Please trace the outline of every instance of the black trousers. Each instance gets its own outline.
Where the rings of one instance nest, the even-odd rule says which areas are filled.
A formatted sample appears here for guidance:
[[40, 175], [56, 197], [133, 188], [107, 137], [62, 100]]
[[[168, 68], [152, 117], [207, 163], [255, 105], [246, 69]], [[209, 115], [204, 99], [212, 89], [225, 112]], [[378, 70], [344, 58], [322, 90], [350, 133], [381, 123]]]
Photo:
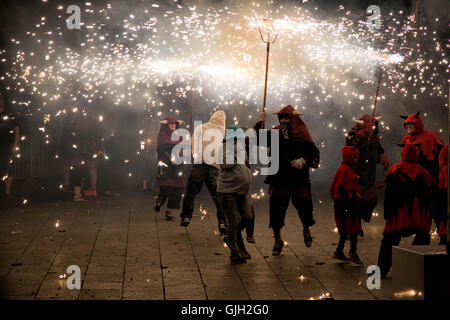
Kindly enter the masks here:
[[253, 205], [253, 204], [250, 205], [251, 211], [251, 215], [246, 227], [246, 231], [247, 235], [252, 235], [254, 234], [255, 218], [255, 209]]
[[287, 209], [291, 200], [298, 213], [298, 215], [304, 227], [309, 227], [315, 224], [313, 217], [313, 206], [310, 187], [306, 187], [292, 188], [286, 187], [270, 186], [269, 193], [270, 227], [274, 229], [281, 229], [284, 225], [285, 218]]
[[430, 245], [430, 233], [420, 229], [406, 229], [404, 230], [398, 230], [385, 234], [381, 242], [378, 260], [378, 265], [380, 268], [381, 274], [387, 274], [391, 268], [392, 264], [392, 246], [397, 246], [400, 242], [402, 237], [407, 237], [415, 234], [415, 237], [413, 241], [412, 245]]
[[248, 194], [241, 195], [230, 193], [219, 193], [227, 221], [227, 242], [232, 256], [238, 254], [240, 249], [245, 248], [242, 236], [242, 232], [247, 225], [251, 217], [251, 209]]
[[83, 180], [86, 181], [88, 176], [87, 171], [88, 170], [84, 167], [74, 167], [72, 171], [71, 169], [70, 176], [71, 186], [77, 186], [82, 187], [83, 183]]
[[159, 188], [158, 201], [160, 205], [162, 207], [167, 200], [167, 208], [174, 209], [180, 209], [180, 205], [183, 191], [185, 189], [181, 187], [161, 186]]
[[202, 164], [194, 164], [192, 170], [187, 182], [187, 186], [182, 209], [181, 218], [192, 218], [195, 198], [200, 192], [204, 182], [215, 204], [217, 211], [218, 224], [225, 224], [226, 222], [225, 216], [223, 211], [222, 204], [217, 192], [217, 181], [219, 174], [219, 169], [210, 165]]

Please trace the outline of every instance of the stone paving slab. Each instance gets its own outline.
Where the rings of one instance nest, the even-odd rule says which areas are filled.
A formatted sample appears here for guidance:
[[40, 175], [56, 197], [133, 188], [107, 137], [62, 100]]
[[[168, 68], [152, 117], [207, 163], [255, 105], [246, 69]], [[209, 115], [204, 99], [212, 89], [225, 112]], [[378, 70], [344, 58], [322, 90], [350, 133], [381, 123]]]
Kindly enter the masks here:
[[[180, 227], [178, 214], [175, 221], [165, 221], [163, 211], [156, 213], [152, 207], [152, 196], [148, 194], [130, 195], [114, 198], [100, 198], [84, 203], [75, 203], [64, 201], [29, 206], [22, 209], [14, 208], [4, 209], [0, 214], [0, 298], [16, 300], [90, 299], [163, 300], [190, 299], [194, 300], [215, 299], [219, 300], [278, 299], [317, 299], [326, 292], [335, 299], [357, 300], [393, 299], [391, 278], [382, 281], [382, 287], [379, 291], [366, 289], [366, 267], [371, 264], [376, 264], [383, 224], [382, 216], [374, 217], [370, 224], [364, 223], [365, 237], [358, 240], [358, 249], [364, 266], [336, 261], [332, 257], [338, 238], [335, 228], [331, 201], [315, 201], [315, 217], [317, 224], [311, 228], [314, 239], [312, 248], [304, 247], [301, 223], [294, 209], [290, 206], [282, 233], [286, 245], [279, 257], [272, 257], [273, 236], [268, 226], [268, 199], [264, 198], [254, 202], [256, 210], [255, 244], [245, 243], [252, 257], [245, 265], [232, 265], [229, 260], [228, 250], [217, 230], [217, 218], [213, 209], [209, 209], [206, 216], [201, 216], [198, 207], [202, 204], [209, 208], [215, 208], [208, 196], [203, 193], [197, 198], [193, 220], [187, 228]], [[61, 278], [69, 265], [78, 265], [81, 270], [81, 290], [71, 290], [67, 289], [67, 279]]]

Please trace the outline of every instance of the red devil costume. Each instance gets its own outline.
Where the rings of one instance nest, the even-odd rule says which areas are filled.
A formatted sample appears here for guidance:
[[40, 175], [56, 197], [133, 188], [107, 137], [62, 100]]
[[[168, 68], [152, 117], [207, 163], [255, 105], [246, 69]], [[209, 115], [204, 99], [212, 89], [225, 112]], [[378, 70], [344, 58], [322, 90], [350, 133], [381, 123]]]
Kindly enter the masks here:
[[[279, 169], [276, 174], [267, 176], [265, 183], [269, 184], [270, 227], [274, 230], [275, 244], [273, 254], [278, 255], [281, 251], [283, 244], [281, 240], [280, 231], [284, 224], [285, 217], [288, 206], [291, 199], [293, 204], [297, 211], [304, 228], [304, 239], [307, 247], [311, 246], [312, 238], [308, 228], [316, 223], [313, 218], [313, 207], [311, 195], [311, 183], [309, 177], [309, 167], [317, 168], [319, 161], [319, 153], [303, 120], [299, 117], [300, 113], [295, 110], [290, 104], [276, 113], [279, 119], [289, 117], [289, 124], [285, 125], [281, 121], [279, 126], [273, 127], [279, 131]], [[263, 121], [259, 121], [253, 128], [257, 130], [262, 128]], [[270, 135], [268, 133], [268, 147], [271, 146]]]
[[359, 214], [357, 211], [357, 202], [359, 197], [358, 190], [358, 176], [355, 172], [357, 165], [358, 158], [360, 153], [356, 147], [346, 146], [342, 149], [342, 161], [340, 166], [334, 177], [330, 192], [331, 196], [334, 200], [335, 219], [340, 237], [337, 249], [334, 257], [343, 260], [347, 259], [343, 252], [346, 239], [350, 235], [350, 256], [360, 261], [356, 254], [357, 248], [357, 235], [362, 231]]
[[[409, 115], [408, 117], [400, 116], [405, 120], [403, 124], [406, 128], [406, 124], [415, 124], [415, 131], [411, 134], [406, 134], [402, 141], [402, 144], [413, 144], [417, 146], [419, 152], [417, 162], [420, 165], [428, 171], [437, 183], [439, 180], [439, 154], [444, 145], [436, 133], [428, 130], [424, 130], [424, 126], [420, 116], [420, 111]], [[439, 203], [440, 199], [439, 192], [435, 192], [433, 195], [433, 206], [431, 209], [431, 216], [435, 223], [437, 228], [439, 228], [442, 222], [442, 214], [439, 209]]]
[[358, 184], [358, 191], [361, 197], [358, 203], [358, 211], [362, 219], [367, 222], [370, 222], [373, 211], [377, 203], [376, 185], [375, 181], [376, 177], [376, 165], [380, 164], [387, 170], [389, 166], [385, 152], [381, 145], [378, 130], [378, 124], [381, 117], [375, 117], [365, 114], [358, 120], [353, 120], [357, 123], [352, 128], [346, 139], [346, 145], [357, 147], [360, 152], [359, 159], [356, 171], [359, 177]]
[[391, 268], [392, 260], [392, 245], [398, 245], [402, 237], [406, 237], [416, 234], [412, 245], [426, 245], [430, 244], [430, 235], [431, 221], [430, 214], [432, 202], [432, 190], [434, 183], [433, 177], [421, 166], [417, 162], [419, 152], [414, 144], [405, 144], [402, 149], [402, 161], [391, 168], [384, 182], [386, 186], [384, 204], [384, 217], [386, 221], [383, 233], [384, 237], [381, 243], [378, 262], [382, 275], [386, 275]]
[[448, 225], [447, 227], [448, 222], [447, 218], [448, 202], [448, 193], [447, 195], [448, 189], [448, 144], [446, 144], [439, 154], [439, 166], [440, 170], [439, 175], [439, 182], [438, 186], [441, 193], [440, 209], [442, 220], [441, 224], [439, 228], [439, 235], [441, 239], [440, 244], [444, 245], [446, 243], [448, 231]]
[[185, 187], [185, 182], [182, 169], [182, 165], [176, 165], [172, 163], [171, 155], [173, 147], [182, 141], [182, 137], [177, 141], [172, 141], [171, 138], [173, 131], [170, 129], [169, 124], [175, 124], [177, 129], [179, 126], [179, 121], [171, 117], [167, 117], [165, 120], [161, 121], [162, 124], [158, 136], [157, 148], [158, 162], [158, 176], [159, 194], [155, 200], [155, 207], [156, 211], [159, 211], [161, 206], [168, 200], [167, 207], [166, 218], [169, 220], [173, 220], [170, 214], [171, 210], [176, 210], [180, 208], [181, 197]]

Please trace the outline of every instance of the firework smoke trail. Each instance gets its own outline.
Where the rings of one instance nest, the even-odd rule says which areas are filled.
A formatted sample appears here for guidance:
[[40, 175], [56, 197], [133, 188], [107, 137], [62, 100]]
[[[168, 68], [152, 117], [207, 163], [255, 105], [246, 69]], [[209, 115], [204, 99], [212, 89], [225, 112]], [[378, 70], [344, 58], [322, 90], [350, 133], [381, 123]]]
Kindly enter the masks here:
[[[313, 13], [298, 7], [282, 7], [276, 8], [255, 4], [247, 6], [229, 4], [222, 7], [178, 6], [174, 10], [154, 3], [150, 8], [131, 13], [121, 21], [120, 32], [114, 32], [108, 22], [114, 6], [108, 5], [100, 10], [88, 5], [85, 29], [80, 51], [63, 47], [65, 15], [62, 6], [58, 7], [61, 12], [61, 25], [54, 30], [47, 30], [44, 16], [34, 30], [26, 33], [36, 47], [31, 53], [21, 49], [22, 42], [11, 39], [17, 54], [12, 60], [4, 59], [3, 63], [12, 63], [14, 69], [2, 77], [15, 80], [16, 86], [11, 90], [26, 91], [39, 96], [43, 106], [58, 102], [64, 96], [70, 100], [90, 103], [96, 99], [112, 98], [113, 103], [133, 105], [144, 96], [148, 105], [153, 106], [159, 103], [153, 95], [154, 89], [178, 85], [184, 89], [194, 78], [198, 84], [195, 88], [220, 107], [238, 101], [243, 105], [259, 104], [263, 55], [256, 28], [265, 16], [274, 17], [274, 27], [280, 34], [280, 39], [275, 48], [271, 73], [271, 96], [281, 103], [290, 95], [300, 107], [302, 98], [315, 86], [322, 88], [316, 95], [318, 101], [336, 98], [336, 95], [349, 95], [348, 104], [362, 95], [350, 82], [365, 82], [371, 87], [376, 66], [383, 65], [387, 81], [382, 85], [394, 93], [401, 91], [405, 96], [409, 91], [403, 87], [408, 81], [422, 93], [433, 95], [443, 95], [442, 83], [435, 82], [439, 67], [448, 68], [448, 63], [441, 45], [436, 41], [435, 50], [442, 55], [442, 60], [432, 62], [426, 57], [427, 51], [415, 53], [407, 45], [413, 30], [404, 12], [400, 17], [385, 21], [383, 30], [370, 31], [361, 21], [352, 21], [347, 13], [331, 21], [322, 21], [315, 18]], [[33, 64], [37, 55], [46, 62], [41, 66]], [[429, 83], [424, 83], [425, 72], [433, 70]]]
[[[298, 5], [274, 5], [272, 1], [243, 4], [233, 1], [210, 5], [193, 1], [189, 4], [159, 4], [149, 0], [145, 6], [119, 11], [120, 2], [99, 6], [87, 1], [82, 10], [82, 29], [78, 31], [67, 31], [65, 7], [49, 2], [57, 10], [57, 23], [48, 23], [45, 16], [37, 18], [25, 33], [26, 37], [12, 36], [10, 49], [0, 53], [0, 59], [8, 71], [0, 75], [14, 99], [11, 103], [19, 108], [33, 108], [32, 113], [41, 112], [43, 128], [55, 117], [73, 112], [95, 115], [97, 119], [103, 119], [93, 106], [100, 101], [109, 104], [152, 110], [166, 110], [155, 112], [157, 117], [170, 112], [180, 113], [179, 104], [185, 100], [190, 90], [195, 90], [199, 104], [210, 106], [208, 111], [235, 106], [248, 109], [249, 120], [259, 110], [262, 102], [264, 67], [264, 46], [260, 40], [258, 30], [264, 18], [273, 19], [273, 27], [279, 34], [276, 45], [272, 47], [268, 95], [268, 110], [287, 103], [304, 110], [315, 104], [332, 102], [347, 110], [369, 112], [374, 98], [375, 72], [378, 67], [383, 68], [382, 90], [379, 99], [385, 100], [388, 94], [401, 99], [434, 96], [446, 97], [445, 80], [448, 75], [448, 58], [434, 31], [423, 28], [415, 31], [413, 22], [406, 12], [395, 12], [383, 15], [382, 29], [371, 31], [360, 17], [337, 5], [334, 18], [321, 19], [317, 11]], [[77, 46], [67, 44], [67, 39], [77, 32], [80, 40]], [[417, 33], [429, 45], [420, 47], [413, 46]], [[338, 130], [337, 124], [329, 122], [328, 129]], [[383, 121], [382, 130], [390, 130]], [[319, 144], [325, 149], [326, 140]], [[47, 133], [45, 141], [50, 143]]]

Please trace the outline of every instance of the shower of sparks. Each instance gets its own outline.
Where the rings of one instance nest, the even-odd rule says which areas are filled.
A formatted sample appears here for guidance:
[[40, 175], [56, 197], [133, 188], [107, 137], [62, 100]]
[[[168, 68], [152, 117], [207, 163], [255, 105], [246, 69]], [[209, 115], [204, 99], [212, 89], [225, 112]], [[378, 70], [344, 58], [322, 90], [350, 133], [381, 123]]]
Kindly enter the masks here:
[[[12, 67], [2, 78], [12, 80], [16, 84], [10, 89], [38, 96], [42, 106], [57, 108], [66, 100], [81, 108], [95, 101], [109, 98], [116, 104], [157, 106], [160, 102], [157, 95], [171, 95], [184, 90], [194, 78], [195, 88], [203, 97], [220, 106], [243, 100], [246, 105], [259, 103], [263, 60], [257, 28], [265, 25], [265, 16], [281, 16], [270, 21], [281, 36], [274, 50], [271, 75], [273, 89], [270, 95], [281, 102], [288, 94], [299, 106], [308, 95], [326, 101], [336, 95], [348, 95], [349, 101], [359, 100], [364, 92], [356, 92], [352, 82], [365, 82], [370, 87], [375, 83], [374, 74], [376, 66], [382, 66], [385, 76], [382, 85], [394, 93], [410, 94], [419, 92], [432, 95], [442, 95], [444, 90], [438, 78], [439, 69], [448, 69], [448, 63], [441, 44], [435, 40], [433, 49], [413, 49], [412, 42], [417, 35], [412, 21], [405, 13], [386, 16], [382, 29], [370, 31], [363, 21], [358, 21], [352, 14], [344, 13], [326, 21], [317, 18], [317, 14], [299, 7], [267, 5], [254, 3], [248, 6], [238, 5], [207, 7], [197, 5], [168, 8], [162, 5], [130, 13], [115, 25], [110, 21], [114, 11], [113, 5], [87, 10], [83, 16], [85, 23], [79, 48], [71, 48], [64, 43], [69, 31], [65, 26], [65, 15], [60, 12], [57, 27], [49, 27], [45, 18], [27, 32], [24, 40], [11, 39], [11, 53], [2, 52], [2, 61]], [[421, 37], [433, 36], [424, 26], [419, 32]], [[28, 105], [29, 101], [17, 100], [17, 104]], [[437, 56], [441, 57], [432, 60], [430, 50]], [[314, 90], [317, 85], [321, 90]]]
[[252, 199], [259, 200], [265, 196], [265, 193], [263, 189], [260, 189], [259, 193], [253, 193], [251, 196]]
[[207, 207], [202, 204], [200, 204], [200, 209], [199, 209], [201, 217], [201, 221], [202, 220], [207, 216], [208, 212], [208, 211]]
[[[75, 114], [81, 117], [91, 116], [100, 127], [108, 121], [94, 108], [100, 103], [122, 107], [130, 106], [148, 111], [152, 117], [163, 117], [171, 112], [180, 113], [179, 106], [195, 93], [196, 104], [210, 106], [211, 111], [232, 106], [247, 109], [249, 120], [259, 110], [262, 100], [264, 69], [264, 44], [260, 42], [258, 27], [278, 32], [277, 44], [272, 48], [268, 95], [269, 109], [288, 102], [298, 109], [306, 110], [308, 105], [332, 101], [357, 112], [372, 110], [377, 69], [382, 69], [380, 100], [385, 100], [387, 96], [417, 99], [421, 96], [437, 96], [446, 101], [449, 66], [444, 44], [440, 43], [435, 31], [423, 26], [416, 31], [413, 18], [405, 12], [391, 12], [383, 16], [382, 28], [371, 30], [366, 26], [365, 17], [336, 6], [336, 15], [324, 20], [316, 10], [308, 10], [303, 5], [304, 1], [296, 5], [276, 5], [272, 1], [243, 4], [236, 0], [212, 5], [197, 3], [182, 5], [175, 3], [158, 4], [149, 1], [145, 7], [124, 10], [108, 3], [105, 7], [86, 2], [82, 17], [83, 24], [81, 30], [67, 30], [65, 6], [45, 2], [46, 10], [53, 5], [55, 16], [40, 17], [33, 21], [23, 33], [11, 35], [10, 47], [0, 52], [0, 61], [7, 71], [0, 75], [0, 79], [14, 98], [10, 102], [17, 110], [40, 119], [40, 131], [44, 145], [53, 143], [50, 134], [46, 128], [59, 117]], [[146, 149], [143, 141], [134, 153], [139, 155]], [[330, 123], [326, 130], [338, 130], [337, 125]], [[145, 137], [138, 130], [136, 134], [145, 141]], [[382, 123], [383, 130], [389, 130], [388, 126]], [[69, 41], [75, 37], [79, 42]], [[258, 199], [264, 195], [255, 194]], [[417, 45], [419, 37], [422, 45]], [[128, 177], [135, 175], [129, 171]]]

